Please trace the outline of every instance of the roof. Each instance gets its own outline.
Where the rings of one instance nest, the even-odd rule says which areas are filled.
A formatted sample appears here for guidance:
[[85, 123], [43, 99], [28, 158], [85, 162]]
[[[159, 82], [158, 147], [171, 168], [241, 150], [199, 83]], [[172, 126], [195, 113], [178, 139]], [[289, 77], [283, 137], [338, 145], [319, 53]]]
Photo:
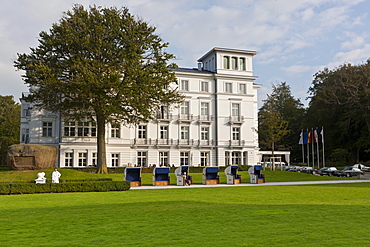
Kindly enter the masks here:
[[200, 70], [197, 68], [175, 68], [177, 69], [173, 69], [173, 71], [184, 72], [198, 73], [209, 74], [213, 74], [213, 72], [204, 70]]
[[238, 49], [223, 48], [217, 47], [215, 47], [212, 49], [200, 58], [199, 57], [198, 62], [200, 62], [211, 53], [216, 51], [220, 51], [229, 52], [238, 53], [249, 54], [253, 56], [257, 54], [257, 52], [255, 51], [244, 50]]

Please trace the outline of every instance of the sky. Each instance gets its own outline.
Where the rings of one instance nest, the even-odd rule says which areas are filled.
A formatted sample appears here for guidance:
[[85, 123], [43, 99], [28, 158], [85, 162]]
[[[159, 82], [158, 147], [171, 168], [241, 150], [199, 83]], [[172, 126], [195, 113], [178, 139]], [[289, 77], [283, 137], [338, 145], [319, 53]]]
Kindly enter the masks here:
[[81, 0], [77, 1], [63, 0], [0, 0], [0, 95], [13, 95], [16, 102], [28, 89], [21, 77], [24, 71], [17, 71], [13, 65], [18, 53], [30, 53], [30, 47], [38, 47], [39, 32], [49, 30], [53, 23], [58, 23], [64, 12], [71, 9], [74, 4], [80, 4], [86, 7], [93, 5], [108, 7], [127, 7], [131, 13], [156, 27], [156, 31], [169, 46], [167, 50], [177, 56], [176, 63], [181, 67], [196, 68], [198, 59], [214, 47], [230, 48], [255, 51], [259, 52], [253, 59], [253, 74], [259, 78], [254, 82], [262, 87], [258, 90], [259, 107], [270, 92], [273, 86], [285, 81], [290, 87], [292, 95], [307, 106], [309, 102], [308, 93], [314, 74], [326, 68], [333, 69], [344, 63], [361, 64], [370, 58], [370, 0], [364, 0]]

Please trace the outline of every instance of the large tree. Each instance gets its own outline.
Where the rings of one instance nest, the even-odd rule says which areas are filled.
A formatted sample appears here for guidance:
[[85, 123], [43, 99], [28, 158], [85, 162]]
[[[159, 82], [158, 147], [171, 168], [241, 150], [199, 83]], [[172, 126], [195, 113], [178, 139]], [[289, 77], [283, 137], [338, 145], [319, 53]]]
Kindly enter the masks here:
[[[299, 134], [301, 130], [301, 126], [305, 112], [305, 109], [300, 100], [293, 97], [289, 86], [286, 82], [282, 82], [272, 86], [272, 93], [268, 96], [259, 112], [259, 123], [260, 143], [262, 148], [271, 148], [271, 145], [268, 140], [271, 140], [270, 136], [265, 129], [269, 129], [268, 125], [274, 124], [274, 120], [271, 120], [271, 117], [280, 119], [285, 121], [287, 132], [274, 143], [276, 149], [283, 150], [289, 150], [293, 159], [298, 159], [300, 156], [300, 152], [298, 142]], [[267, 120], [272, 122], [270, 124]]]
[[[277, 87], [273, 85], [273, 93], [266, 98], [263, 105], [259, 111], [258, 116], [259, 126], [258, 131], [260, 144], [262, 148], [271, 148], [272, 152], [272, 156], [274, 159], [274, 153], [277, 147], [277, 143], [283, 139], [290, 131], [288, 128], [289, 122], [285, 120], [283, 115], [281, 105], [280, 107], [281, 102], [276, 95], [276, 93], [280, 92], [278, 85]], [[275, 163], [273, 158], [272, 163], [272, 169], [275, 169]], [[285, 83], [281, 85], [285, 87]]]
[[6, 165], [7, 151], [9, 146], [15, 144], [19, 143], [20, 119], [20, 105], [13, 100], [13, 96], [0, 96], [0, 165]]
[[318, 123], [315, 126], [324, 126], [327, 131], [325, 135], [326, 153], [334, 152], [339, 149], [347, 149], [352, 155], [351, 162], [358, 162], [363, 159], [367, 159], [367, 151], [370, 146], [368, 139], [370, 128], [370, 59], [366, 62], [358, 65], [344, 64], [334, 69], [330, 70], [327, 68], [316, 73], [310, 91], [310, 97], [311, 99], [308, 111], [307, 120]]
[[89, 118], [97, 122], [97, 144], [98, 156], [97, 173], [107, 173], [106, 158], [105, 127], [108, 122], [122, 122], [127, 125], [134, 124], [151, 119], [162, 104], [168, 105], [181, 102], [182, 97], [175, 88], [169, 85], [177, 80], [172, 70], [177, 65], [168, 62], [175, 56], [165, 51], [168, 45], [155, 33], [156, 28], [130, 14], [128, 8], [105, 8], [93, 6], [87, 9], [80, 5], [74, 5], [71, 11], [67, 11], [58, 23], [53, 24], [49, 32], [41, 32], [38, 47], [32, 48], [30, 54], [19, 54], [15, 63], [15, 67], [26, 72], [24, 76], [25, 83], [29, 85], [32, 93], [25, 99], [38, 107], [54, 112], [60, 112], [65, 119], [76, 119]]

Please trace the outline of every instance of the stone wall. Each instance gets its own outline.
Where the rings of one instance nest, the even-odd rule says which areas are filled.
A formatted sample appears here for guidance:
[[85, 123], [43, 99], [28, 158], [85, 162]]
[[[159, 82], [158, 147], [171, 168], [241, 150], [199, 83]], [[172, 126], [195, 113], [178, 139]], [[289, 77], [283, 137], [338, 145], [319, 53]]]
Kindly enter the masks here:
[[58, 152], [58, 148], [54, 146], [50, 146], [34, 144], [20, 144], [16, 145], [9, 146], [8, 153], [8, 166], [13, 170], [30, 170], [46, 168], [51, 168], [55, 166], [57, 158]]

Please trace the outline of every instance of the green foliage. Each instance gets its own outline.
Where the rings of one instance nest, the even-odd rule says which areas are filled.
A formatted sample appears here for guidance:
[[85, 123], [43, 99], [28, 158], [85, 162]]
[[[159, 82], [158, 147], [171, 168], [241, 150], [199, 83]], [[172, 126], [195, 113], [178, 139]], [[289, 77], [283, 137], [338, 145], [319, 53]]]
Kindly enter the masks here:
[[53, 193], [76, 192], [96, 192], [119, 191], [130, 190], [130, 183], [126, 181], [91, 181], [89, 182], [80, 182], [54, 183], [39, 184], [31, 183], [0, 183], [0, 193], [4, 195], [5, 194], [23, 194], [46, 193]]
[[93, 6], [87, 11], [82, 5], [75, 5], [71, 11], [67, 11], [58, 23], [54, 24], [48, 32], [40, 32], [39, 44], [37, 48], [31, 48], [31, 54], [19, 54], [14, 67], [27, 73], [23, 76], [25, 83], [31, 87], [31, 93], [25, 100], [33, 103], [38, 107], [54, 112], [61, 112], [64, 119], [75, 119], [88, 118], [97, 122], [97, 128], [98, 172], [107, 173], [105, 151], [105, 125], [109, 122], [122, 122], [127, 125], [134, 124], [152, 119], [161, 105], [168, 105], [181, 102], [183, 98], [176, 89], [169, 85], [177, 80], [172, 70], [176, 65], [168, 62], [175, 57], [164, 50], [169, 46], [155, 33], [156, 28], [130, 14], [128, 8], [104, 8]]
[[20, 129], [20, 122], [21, 108], [19, 104], [14, 101], [13, 96], [0, 96], [0, 166], [5, 166], [7, 158], [7, 151], [10, 145], [19, 143]]
[[[369, 138], [370, 136], [370, 87], [369, 83], [370, 75], [370, 59], [366, 62], [358, 65], [344, 64], [332, 70], [326, 68], [322, 71], [316, 73], [310, 90], [311, 100], [307, 116], [307, 122], [311, 122], [317, 126], [323, 126], [327, 130], [325, 137], [326, 152], [330, 154], [337, 149], [347, 149], [351, 154], [350, 163], [359, 162], [370, 158], [366, 151], [370, 146]], [[331, 157], [335, 157], [332, 153]]]
[[300, 152], [297, 138], [301, 130], [301, 126], [305, 111], [303, 105], [300, 100], [293, 97], [291, 93], [290, 86], [285, 82], [281, 82], [280, 84], [272, 85], [272, 93], [268, 96], [259, 112], [259, 135], [260, 147], [264, 150], [271, 150], [273, 142], [275, 150], [286, 150], [291, 151], [292, 161], [300, 157]]

